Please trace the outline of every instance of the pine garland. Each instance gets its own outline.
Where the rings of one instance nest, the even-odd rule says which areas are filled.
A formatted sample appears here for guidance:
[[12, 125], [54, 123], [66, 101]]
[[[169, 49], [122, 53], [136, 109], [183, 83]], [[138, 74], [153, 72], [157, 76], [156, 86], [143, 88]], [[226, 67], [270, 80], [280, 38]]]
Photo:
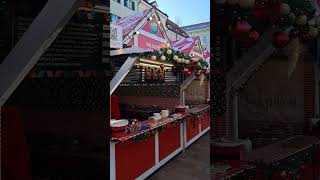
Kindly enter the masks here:
[[[148, 52], [137, 55], [140, 58], [146, 58], [146, 56], [149, 60], [152, 56], [156, 56], [154, 57], [161, 62], [173, 64], [176, 68], [178, 72], [180, 72], [186, 68], [189, 71], [193, 73], [199, 72], [203, 74], [209, 74], [209, 66], [208, 62], [204, 59], [199, 59], [198, 61], [194, 61], [191, 56], [186, 56], [183, 52], [174, 50], [175, 49], [169, 48], [163, 48], [158, 51]], [[164, 61], [161, 60], [161, 56], [162, 56], [166, 57]], [[175, 55], [179, 60], [174, 59]]]

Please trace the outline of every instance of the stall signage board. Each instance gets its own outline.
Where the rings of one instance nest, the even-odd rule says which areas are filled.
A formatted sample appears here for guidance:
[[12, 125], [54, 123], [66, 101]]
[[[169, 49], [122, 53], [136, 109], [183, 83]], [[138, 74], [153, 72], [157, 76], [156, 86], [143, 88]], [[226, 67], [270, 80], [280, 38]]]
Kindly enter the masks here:
[[139, 35], [138, 38], [138, 46], [141, 48], [149, 50], [160, 50], [162, 48], [166, 47], [166, 44], [145, 36], [143, 35]]
[[111, 33], [110, 36], [110, 44], [111, 48], [123, 48], [122, 37], [122, 27], [114, 24], [111, 24], [110, 27], [111, 28], [110, 33]]

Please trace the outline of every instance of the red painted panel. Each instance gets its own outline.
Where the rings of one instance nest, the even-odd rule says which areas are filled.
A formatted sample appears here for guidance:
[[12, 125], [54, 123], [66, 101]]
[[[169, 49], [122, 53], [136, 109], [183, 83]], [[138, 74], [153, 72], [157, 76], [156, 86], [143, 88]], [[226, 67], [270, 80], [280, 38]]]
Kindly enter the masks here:
[[117, 180], [133, 180], [151, 168], [155, 165], [155, 137], [153, 136], [144, 141], [134, 142], [129, 141], [122, 143], [120, 143], [116, 144], [115, 149], [116, 157], [115, 155], [116, 161], [116, 176]]
[[191, 119], [186, 121], [186, 126], [187, 142], [189, 141], [197, 135], [199, 134], [199, 129], [200, 121], [198, 119], [194, 119], [194, 117], [192, 116], [189, 118]]
[[210, 125], [209, 113], [206, 113], [201, 122], [201, 131], [202, 131], [208, 128]]
[[159, 161], [163, 160], [165, 158], [176, 150], [181, 146], [180, 137], [180, 126], [178, 125], [179, 126], [167, 128], [165, 131], [159, 133]]

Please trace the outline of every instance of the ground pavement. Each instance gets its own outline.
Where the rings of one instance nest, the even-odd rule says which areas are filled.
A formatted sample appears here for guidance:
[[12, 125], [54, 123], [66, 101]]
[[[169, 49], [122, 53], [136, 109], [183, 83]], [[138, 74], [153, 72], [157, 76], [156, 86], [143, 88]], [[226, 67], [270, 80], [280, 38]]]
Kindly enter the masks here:
[[211, 134], [207, 133], [187, 148], [185, 152], [180, 153], [179, 155], [172, 159], [147, 179], [149, 180], [205, 180], [210, 179], [210, 135]]

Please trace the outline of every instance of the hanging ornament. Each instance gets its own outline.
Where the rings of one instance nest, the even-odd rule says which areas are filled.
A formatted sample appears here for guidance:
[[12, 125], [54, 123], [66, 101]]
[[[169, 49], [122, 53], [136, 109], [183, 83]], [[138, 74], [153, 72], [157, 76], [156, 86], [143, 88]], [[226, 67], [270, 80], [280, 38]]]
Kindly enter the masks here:
[[170, 49], [168, 49], [166, 53], [169, 55], [173, 54], [172, 53], [172, 50]]
[[275, 46], [277, 48], [284, 48], [288, 43], [290, 39], [288, 35], [286, 33], [280, 32], [275, 32], [272, 36], [272, 42], [273, 46]]
[[160, 68], [163, 69], [164, 69], [164, 64], [160, 64]]
[[164, 78], [164, 71], [160, 71], [159, 74], [159, 79], [163, 80]]
[[296, 17], [294, 13], [292, 12], [291, 12], [288, 17], [289, 18], [289, 22], [292, 24], [294, 24], [296, 19]]
[[247, 48], [251, 47], [256, 44], [257, 41], [259, 37], [260, 36], [258, 32], [253, 30], [252, 32], [251, 30], [248, 36], [248, 39], [242, 42], [244, 43], [243, 45]]
[[177, 60], [178, 63], [181, 63], [182, 60], [179, 58]]
[[290, 14], [291, 10], [290, 6], [288, 4], [284, 3], [282, 3], [280, 7], [280, 12], [282, 15], [286, 15]]
[[255, 0], [239, 0], [239, 4], [241, 8], [245, 9], [249, 9], [253, 7], [255, 4]]
[[312, 38], [316, 38], [318, 35], [318, 29], [314, 27], [310, 26], [309, 28], [308, 35]]
[[226, 0], [215, 0], [215, 3], [218, 4], [225, 4], [226, 2]]
[[167, 58], [163, 55], [160, 57], [161, 61], [165, 61], [166, 59]]
[[230, 5], [234, 5], [238, 4], [239, 0], [227, 0], [227, 3]]
[[247, 21], [243, 20], [241, 21], [236, 22], [236, 23], [233, 29], [232, 28], [232, 33], [235, 39], [240, 40], [244, 39], [245, 38], [246, 38], [252, 27]]
[[192, 72], [188, 71], [186, 75], [188, 76], [188, 77], [192, 75]]
[[156, 56], [154, 55], [152, 55], [151, 58], [151, 60], [155, 61], [156, 60]]
[[181, 63], [185, 63], [185, 61], [182, 57], [181, 59]]
[[153, 78], [156, 79], [157, 77], [157, 71], [156, 67], [153, 71]]
[[307, 20], [308, 20], [306, 15], [301, 15], [297, 17], [296, 20], [296, 24], [300, 26], [306, 25], [307, 24]]
[[177, 61], [179, 58], [177, 55], [174, 55], [173, 58], [173, 60]]
[[191, 61], [187, 60], [186, 59], [185, 64], [189, 64], [190, 62]]
[[146, 70], [147, 79], [150, 79], [151, 77], [151, 73], [149, 67], [147, 67]]

